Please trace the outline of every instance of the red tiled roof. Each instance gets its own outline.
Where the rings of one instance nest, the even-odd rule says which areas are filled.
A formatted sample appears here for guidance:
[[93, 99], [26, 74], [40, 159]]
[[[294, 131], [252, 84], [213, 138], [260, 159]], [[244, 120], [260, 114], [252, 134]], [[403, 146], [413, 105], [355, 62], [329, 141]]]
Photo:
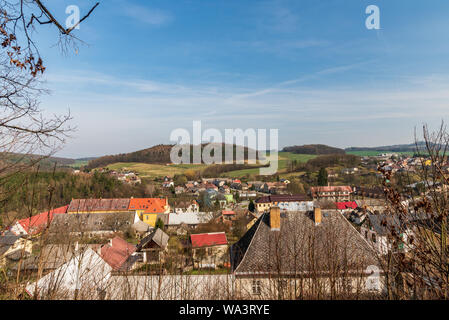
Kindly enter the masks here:
[[206, 247], [218, 245], [225, 245], [229, 242], [227, 242], [226, 234], [223, 232], [219, 232], [215, 233], [209, 233], [197, 234], [193, 234], [190, 236], [191, 238], [192, 247], [197, 248], [202, 247]]
[[229, 211], [223, 210], [222, 213], [222, 215], [235, 215], [235, 212], [233, 211]]
[[120, 237], [117, 236], [111, 240], [112, 246], [110, 244], [104, 245], [101, 249], [101, 255], [102, 259], [110, 265], [114, 270], [118, 270], [125, 263], [129, 256], [135, 252], [136, 248], [134, 245], [128, 243]]
[[49, 212], [47, 211], [31, 217], [32, 218], [27, 218], [19, 220], [18, 222], [25, 230], [28, 234], [33, 235], [37, 234], [43, 230], [47, 225], [47, 223], [52, 221], [54, 214], [62, 214], [67, 212], [68, 205], [54, 209]]
[[166, 211], [165, 206], [168, 206], [167, 199], [155, 198], [132, 198], [130, 201], [128, 210], [144, 210], [144, 213], [163, 213]]
[[349, 202], [336, 202], [337, 208], [337, 209], [342, 210], [348, 209], [349, 208], [356, 209], [357, 207], [357, 203], [355, 201], [351, 201]]

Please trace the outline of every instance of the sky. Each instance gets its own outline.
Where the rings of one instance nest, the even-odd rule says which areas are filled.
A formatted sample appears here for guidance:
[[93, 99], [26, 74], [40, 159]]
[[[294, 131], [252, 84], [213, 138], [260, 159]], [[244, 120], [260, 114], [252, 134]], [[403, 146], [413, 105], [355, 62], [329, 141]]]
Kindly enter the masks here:
[[[57, 31], [50, 25], [39, 26], [35, 32], [46, 67], [45, 85], [51, 92], [42, 98], [41, 106], [47, 113], [63, 114], [70, 110], [76, 130], [58, 155], [76, 158], [130, 152], [169, 142], [173, 129], [184, 128], [192, 132], [192, 121], [201, 120], [203, 128], [230, 129], [279, 129], [279, 146], [320, 143], [338, 147], [387, 145], [413, 142], [415, 129], [426, 123], [432, 128], [449, 119], [449, 2], [445, 0], [422, 1], [418, 0], [296, 0], [292, 1], [202, 0], [150, 1], [126, 0], [100, 0], [99, 6], [74, 34], [84, 42], [63, 52], [57, 47]], [[61, 22], [68, 18], [65, 12], [67, 5], [78, 5], [83, 16], [97, 1], [85, 0], [47, 0], [46, 4]], [[380, 30], [368, 30], [364, 24], [368, 16], [365, 12], [367, 5], [377, 5], [380, 10]]]

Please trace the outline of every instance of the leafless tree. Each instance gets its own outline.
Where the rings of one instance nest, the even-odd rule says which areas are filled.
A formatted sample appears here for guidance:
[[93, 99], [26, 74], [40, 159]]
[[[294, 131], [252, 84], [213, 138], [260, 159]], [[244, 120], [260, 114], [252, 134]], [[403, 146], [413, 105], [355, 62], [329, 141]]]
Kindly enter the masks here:
[[[39, 105], [39, 100], [46, 91], [42, 85], [40, 77], [46, 69], [34, 36], [38, 25], [47, 24], [54, 26], [59, 36], [60, 48], [63, 50], [79, 41], [73, 33], [74, 27], [64, 29], [48, 8], [39, 0], [0, 0], [0, 144], [0, 187], [13, 175], [30, 167], [59, 150], [72, 130], [68, 123], [71, 118], [70, 114], [48, 116]], [[79, 22], [84, 21], [98, 5], [98, 2]], [[7, 195], [9, 190], [2, 189], [2, 194]]]
[[[446, 127], [443, 122], [438, 129], [433, 132], [424, 124], [421, 141], [415, 133], [416, 153], [419, 164], [414, 168], [410, 168], [405, 174], [398, 177], [381, 167], [384, 176], [383, 186], [388, 200], [388, 214], [398, 219], [402, 223], [394, 226], [387, 226], [389, 230], [388, 241], [389, 248], [388, 252], [383, 258], [383, 267], [388, 278], [387, 282], [390, 299], [449, 299], [449, 273], [448, 218], [449, 207], [448, 190], [448, 157], [449, 137]], [[419, 188], [408, 187], [404, 189], [397, 186], [419, 180]]]

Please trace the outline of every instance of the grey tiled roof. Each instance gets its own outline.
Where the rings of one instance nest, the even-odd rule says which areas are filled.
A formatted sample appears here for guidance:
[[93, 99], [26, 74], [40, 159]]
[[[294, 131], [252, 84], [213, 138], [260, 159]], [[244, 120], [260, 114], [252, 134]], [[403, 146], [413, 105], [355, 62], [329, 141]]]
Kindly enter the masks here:
[[12, 234], [7, 234], [9, 235], [1, 236], [0, 239], [0, 256], [2, 255], [8, 251], [10, 247], [12, 247], [20, 237]]
[[365, 270], [367, 266], [377, 264], [375, 253], [361, 236], [340, 213], [323, 210], [322, 224], [316, 226], [313, 220], [311, 212], [290, 212], [281, 214], [281, 231], [272, 231], [270, 227], [270, 213], [264, 213], [257, 222], [231, 249], [232, 268], [236, 275], [260, 273], [267, 274], [280, 273], [285, 274], [306, 273], [314, 271], [322, 273], [329, 272], [332, 266], [338, 270], [347, 270], [356, 271]]
[[142, 251], [140, 250], [145, 249], [148, 244], [152, 241], [158, 245], [161, 249], [165, 249], [168, 243], [169, 237], [169, 236], [159, 228], [155, 230], [150, 234], [141, 240], [141, 242], [136, 246], [137, 251]]

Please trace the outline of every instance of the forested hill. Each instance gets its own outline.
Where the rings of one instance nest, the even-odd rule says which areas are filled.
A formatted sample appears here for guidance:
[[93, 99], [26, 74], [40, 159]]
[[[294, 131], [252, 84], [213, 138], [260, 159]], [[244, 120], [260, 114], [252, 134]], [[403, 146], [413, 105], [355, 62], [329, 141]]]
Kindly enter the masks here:
[[[396, 152], [414, 152], [418, 149], [420, 151], [422, 151], [426, 149], [426, 143], [421, 141], [416, 144], [414, 143], [409, 144], [393, 145], [386, 146], [370, 147], [352, 147], [344, 149], [348, 152], [353, 151], [375, 151]], [[432, 145], [434, 144], [429, 144]]]
[[298, 154], [324, 155], [329, 154], [345, 154], [345, 150], [325, 145], [317, 144], [313, 144], [309, 145], [295, 146], [285, 147], [282, 151], [286, 152], [290, 152]]
[[[107, 165], [119, 162], [123, 162], [127, 163], [132, 162], [144, 163], [153, 164], [166, 164], [171, 163], [170, 154], [173, 145], [157, 145], [149, 148], [134, 152], [115, 155], [109, 155], [97, 158], [90, 161], [86, 167], [87, 169], [91, 169], [108, 166]], [[193, 147], [191, 144], [190, 149], [190, 155], [191, 161], [193, 164]], [[244, 155], [245, 159], [248, 159], [248, 150], [249, 150], [246, 146], [244, 149]], [[222, 144], [222, 156], [224, 161], [225, 153], [225, 144]], [[233, 145], [233, 149], [234, 159], [235, 159], [237, 145]], [[207, 145], [203, 144], [202, 149]]]

